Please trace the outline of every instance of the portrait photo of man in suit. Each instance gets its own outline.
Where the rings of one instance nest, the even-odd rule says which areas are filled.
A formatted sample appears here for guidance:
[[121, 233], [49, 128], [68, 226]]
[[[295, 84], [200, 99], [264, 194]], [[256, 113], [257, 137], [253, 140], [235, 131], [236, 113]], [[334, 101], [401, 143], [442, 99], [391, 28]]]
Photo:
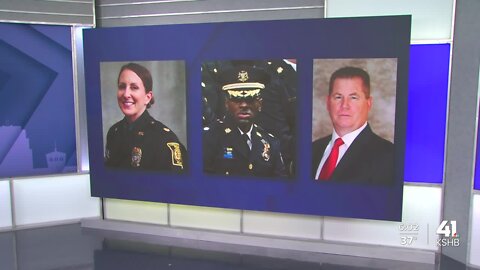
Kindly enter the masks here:
[[[325, 108], [331, 124], [330, 134], [314, 139], [312, 143], [312, 176], [317, 181], [324, 181], [388, 185], [394, 183], [394, 145], [391, 141], [381, 137], [374, 132], [369, 120], [369, 116], [375, 103], [372, 93], [371, 80], [369, 73], [360, 65], [343, 65], [335, 70], [331, 75], [328, 81], [328, 92], [322, 101], [315, 98], [313, 102], [325, 102]], [[384, 102], [380, 106], [384, 107], [384, 113], [394, 113], [395, 97], [394, 85], [395, 81], [386, 83], [390, 85], [386, 95], [393, 95], [393, 99], [385, 98], [388, 102]], [[394, 114], [392, 121], [390, 117], [392, 131], [390, 136], [393, 140]], [[315, 120], [322, 116], [316, 115]], [[356, 64], [354, 62], [344, 64]], [[389, 81], [389, 76], [385, 76]]]

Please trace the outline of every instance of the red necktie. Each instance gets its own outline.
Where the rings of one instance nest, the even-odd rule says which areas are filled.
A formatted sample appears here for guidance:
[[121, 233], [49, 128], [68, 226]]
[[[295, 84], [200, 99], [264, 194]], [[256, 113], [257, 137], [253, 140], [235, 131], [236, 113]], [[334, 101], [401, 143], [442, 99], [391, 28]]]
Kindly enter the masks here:
[[344, 144], [343, 140], [341, 138], [337, 138], [334, 143], [334, 145], [331, 151], [329, 156], [325, 162], [323, 166], [319, 176], [318, 179], [323, 180], [328, 180], [331, 176], [336, 166], [337, 161], [339, 153], [339, 147]]

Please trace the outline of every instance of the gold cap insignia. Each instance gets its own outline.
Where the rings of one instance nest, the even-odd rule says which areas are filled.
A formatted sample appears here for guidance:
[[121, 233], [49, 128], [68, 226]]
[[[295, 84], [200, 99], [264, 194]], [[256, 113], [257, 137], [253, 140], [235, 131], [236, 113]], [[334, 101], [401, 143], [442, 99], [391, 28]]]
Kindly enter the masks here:
[[279, 73], [279, 74], [283, 72], [283, 68], [282, 67], [278, 67], [277, 69], [277, 73]]
[[183, 165], [182, 154], [181, 152], [179, 143], [172, 142], [168, 142], [167, 145], [169, 148], [171, 152], [172, 160], [172, 165], [181, 167], [183, 170]]
[[253, 169], [253, 165], [251, 162], [248, 167], [250, 171], [251, 170]]
[[238, 74], [238, 77], [237, 77], [240, 82], [244, 82], [248, 80], [249, 79], [249, 75], [248, 74], [245, 70], [241, 70]]
[[142, 156], [142, 152], [141, 148], [137, 147], [134, 147], [132, 150], [131, 162], [131, 166], [134, 167], [139, 167], [140, 165], [141, 160]]

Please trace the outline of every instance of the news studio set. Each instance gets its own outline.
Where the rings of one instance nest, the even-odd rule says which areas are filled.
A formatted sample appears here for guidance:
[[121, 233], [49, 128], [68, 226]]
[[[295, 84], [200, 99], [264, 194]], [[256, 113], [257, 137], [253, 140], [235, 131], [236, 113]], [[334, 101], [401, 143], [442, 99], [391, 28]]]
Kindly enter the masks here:
[[480, 47], [478, 15], [480, 2], [473, 0], [378, 1], [326, 0], [236, 1], [199, 0], [157, 1], [88, 0], [82, 1], [3, 1], [0, 13], [0, 94], [6, 102], [0, 109], [2, 142], [0, 150], [0, 269], [359, 269], [480, 269], [480, 167], [477, 163]]

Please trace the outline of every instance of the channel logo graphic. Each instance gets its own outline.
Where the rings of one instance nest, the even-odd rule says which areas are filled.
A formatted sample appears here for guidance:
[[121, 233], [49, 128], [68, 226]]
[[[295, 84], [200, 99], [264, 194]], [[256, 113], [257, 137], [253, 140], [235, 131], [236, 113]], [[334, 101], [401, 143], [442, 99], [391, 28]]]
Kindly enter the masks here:
[[458, 234], [457, 233], [457, 222], [454, 220], [443, 220], [437, 229], [436, 233], [441, 237], [437, 240], [437, 246], [442, 247], [451, 247], [449, 246], [458, 247], [460, 244], [460, 239]]

